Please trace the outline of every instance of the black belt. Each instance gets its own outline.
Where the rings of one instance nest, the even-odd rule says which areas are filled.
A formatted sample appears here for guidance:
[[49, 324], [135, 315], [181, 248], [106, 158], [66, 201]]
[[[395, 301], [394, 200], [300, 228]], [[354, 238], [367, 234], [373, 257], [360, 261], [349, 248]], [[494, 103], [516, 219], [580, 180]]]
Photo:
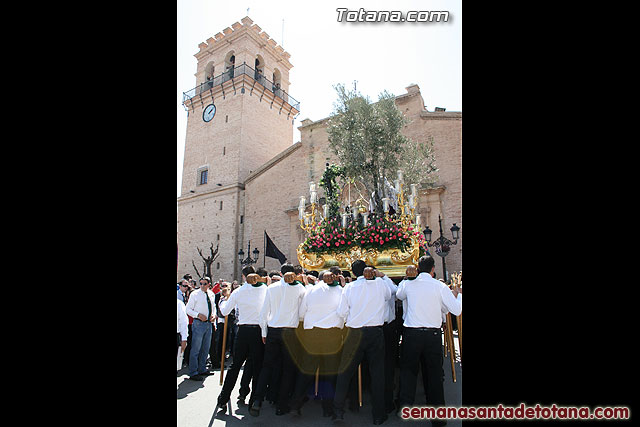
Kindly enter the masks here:
[[430, 327], [404, 327], [410, 330], [423, 331], [440, 331], [440, 328]]
[[260, 325], [252, 324], [241, 324], [237, 326], [241, 327], [256, 328], [260, 328]]

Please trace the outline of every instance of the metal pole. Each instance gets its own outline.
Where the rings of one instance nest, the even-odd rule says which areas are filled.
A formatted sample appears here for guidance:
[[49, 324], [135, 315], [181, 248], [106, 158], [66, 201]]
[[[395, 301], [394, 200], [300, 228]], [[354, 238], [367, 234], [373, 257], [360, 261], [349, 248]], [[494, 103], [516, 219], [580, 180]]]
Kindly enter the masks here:
[[[444, 239], [442, 229], [441, 221], [441, 217], [439, 214], [439, 224], [440, 238], [439, 236], [441, 253], [445, 254], [444, 253], [444, 251], [442, 251], [444, 243]], [[445, 256], [442, 256], [443, 274], [443, 278], [446, 283], [447, 278], [446, 275], [446, 267]]]

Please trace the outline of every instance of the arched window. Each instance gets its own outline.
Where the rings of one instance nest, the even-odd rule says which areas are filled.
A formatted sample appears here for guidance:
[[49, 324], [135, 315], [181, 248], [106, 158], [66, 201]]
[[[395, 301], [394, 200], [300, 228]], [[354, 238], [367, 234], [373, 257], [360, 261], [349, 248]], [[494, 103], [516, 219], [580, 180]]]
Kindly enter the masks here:
[[215, 71], [215, 68], [213, 62], [209, 62], [205, 68], [205, 81], [208, 81], [213, 80]]
[[213, 87], [214, 82], [213, 81], [215, 70], [215, 68], [213, 62], [209, 62], [205, 68], [205, 84], [203, 88], [203, 90], [207, 90]]
[[274, 70], [272, 82], [273, 82], [272, 86], [272, 90], [276, 96], [280, 97], [281, 98], [283, 97], [283, 93], [281, 87], [281, 75], [280, 71], [276, 68]]
[[263, 85], [265, 85], [264, 80], [264, 59], [260, 56], [262, 55], [257, 55], [254, 62], [254, 77], [257, 82]]
[[225, 59], [225, 81], [233, 78], [234, 76], [235, 58], [235, 53], [234, 51], [230, 51], [227, 55]]

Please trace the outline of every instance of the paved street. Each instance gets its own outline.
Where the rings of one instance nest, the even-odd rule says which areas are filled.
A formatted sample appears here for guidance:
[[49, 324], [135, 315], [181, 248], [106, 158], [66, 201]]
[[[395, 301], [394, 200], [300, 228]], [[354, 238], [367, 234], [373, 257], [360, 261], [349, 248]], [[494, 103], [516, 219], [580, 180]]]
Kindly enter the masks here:
[[[320, 401], [310, 400], [303, 406], [301, 417], [292, 413], [281, 416], [275, 416], [275, 408], [265, 401], [259, 417], [249, 415], [247, 406], [240, 407], [236, 406], [241, 374], [231, 395], [232, 414], [220, 415], [213, 420], [213, 426], [258, 426], [271, 425], [308, 427], [313, 426], [373, 426], [372, 419], [369, 393], [364, 389], [363, 394], [363, 406], [357, 414], [346, 410], [343, 422], [333, 423], [330, 418], [323, 418]], [[177, 372], [177, 427], [207, 427], [211, 425], [212, 417], [218, 395], [221, 390], [219, 369], [214, 375], [209, 376], [202, 382], [189, 380], [186, 367]], [[446, 406], [460, 406], [462, 393], [462, 373], [459, 363], [455, 363], [456, 373], [456, 383], [452, 382], [450, 358], [445, 356], [443, 366], [445, 376], [444, 385]], [[416, 405], [425, 405], [425, 399], [420, 372], [416, 394]], [[382, 426], [406, 426], [406, 421], [398, 418], [392, 413]], [[461, 420], [448, 420], [447, 427], [461, 427]], [[457, 336], [454, 331], [456, 350], [459, 350]], [[396, 370], [396, 385], [397, 383], [398, 370]]]

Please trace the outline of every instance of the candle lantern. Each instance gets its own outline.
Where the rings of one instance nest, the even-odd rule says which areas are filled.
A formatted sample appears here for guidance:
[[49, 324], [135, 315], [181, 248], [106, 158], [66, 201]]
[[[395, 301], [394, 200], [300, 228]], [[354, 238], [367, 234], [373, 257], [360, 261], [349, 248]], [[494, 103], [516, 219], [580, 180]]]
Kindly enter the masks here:
[[382, 199], [383, 203], [383, 211], [386, 213], [388, 213], [389, 209], [389, 198], [386, 198], [386, 197]]

